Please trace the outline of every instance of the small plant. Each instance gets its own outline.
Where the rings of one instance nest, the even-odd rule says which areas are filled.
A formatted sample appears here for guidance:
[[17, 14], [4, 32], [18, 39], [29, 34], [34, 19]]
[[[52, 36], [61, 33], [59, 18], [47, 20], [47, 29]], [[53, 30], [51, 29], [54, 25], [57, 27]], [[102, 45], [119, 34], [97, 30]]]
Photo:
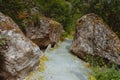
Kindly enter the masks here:
[[4, 36], [2, 35], [0, 35], [0, 45], [3, 45], [5, 43], [4, 38]]
[[101, 66], [106, 66], [106, 64], [107, 60], [101, 57], [97, 56], [93, 56], [89, 54], [86, 54], [85, 61], [89, 63], [90, 63], [90, 65], [94, 67], [95, 65], [95, 67], [98, 66], [103, 67]]
[[39, 79], [40, 80], [44, 80], [44, 76], [40, 76]]
[[47, 56], [44, 55], [40, 57], [40, 66], [39, 71], [41, 72], [45, 71], [45, 62], [49, 60]]
[[[103, 58], [96, 56], [92, 56], [87, 54], [85, 60], [87, 62], [90, 64], [92, 71], [93, 69], [93, 75], [92, 73], [93, 76], [90, 76], [89, 80], [120, 80], [120, 71], [116, 69], [116, 65], [113, 63], [109, 63], [109, 61]], [[94, 76], [95, 78], [92, 77]]]
[[89, 75], [89, 80], [97, 80], [93, 75]]
[[63, 32], [62, 35], [61, 40], [65, 40], [63, 39], [66, 38], [68, 34], [67, 32]]
[[98, 80], [120, 80], [120, 71], [116, 70], [115, 66], [113, 65], [111, 68], [105, 67], [100, 68], [102, 67], [93, 67], [92, 69], [94, 72], [94, 74], [93, 74], [96, 78]]

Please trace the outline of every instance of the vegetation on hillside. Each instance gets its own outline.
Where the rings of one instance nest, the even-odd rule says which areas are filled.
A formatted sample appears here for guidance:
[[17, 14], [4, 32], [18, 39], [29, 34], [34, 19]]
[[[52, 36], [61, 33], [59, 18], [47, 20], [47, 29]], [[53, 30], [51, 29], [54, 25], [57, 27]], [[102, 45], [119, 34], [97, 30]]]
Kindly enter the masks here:
[[73, 5], [73, 10], [75, 14], [79, 14], [83, 15], [89, 13], [93, 13], [97, 14], [103, 18], [115, 32], [120, 36], [120, 27], [119, 29], [120, 22], [119, 24], [120, 20], [120, 14], [119, 16], [120, 12], [120, 5], [119, 7], [120, 3], [120, 0], [71, 0], [71, 1]]
[[49, 17], [59, 22], [63, 25], [66, 32], [70, 34], [72, 34], [74, 31], [74, 27], [77, 19], [84, 15], [88, 13], [95, 13], [101, 16], [111, 27], [118, 35], [119, 37], [120, 35], [120, 27], [119, 29], [120, 21], [120, 4], [120, 0], [0, 0], [0, 11], [4, 13], [5, 14], [9, 15], [11, 17], [20, 25], [21, 22], [23, 18], [21, 20], [18, 16], [18, 15], [26, 10], [28, 10], [28, 12], [31, 8], [36, 7], [42, 15]]
[[88, 55], [87, 55], [85, 59], [85, 61], [89, 63], [90, 66], [93, 71], [93, 74], [92, 75], [97, 79], [91, 79], [90, 77], [90, 80], [120, 80], [120, 72], [118, 68], [118, 66], [111, 62], [103, 58], [99, 57], [96, 56], [96, 57]]

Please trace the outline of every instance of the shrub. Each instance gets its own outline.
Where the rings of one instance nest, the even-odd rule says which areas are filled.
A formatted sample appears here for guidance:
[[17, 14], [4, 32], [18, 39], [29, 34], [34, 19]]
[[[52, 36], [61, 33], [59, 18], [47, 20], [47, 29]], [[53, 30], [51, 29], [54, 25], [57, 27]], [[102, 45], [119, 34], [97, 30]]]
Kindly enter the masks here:
[[41, 13], [45, 16], [52, 18], [57, 21], [61, 23], [64, 27], [65, 30], [68, 31], [70, 30], [67, 30], [72, 28], [73, 27], [68, 27], [72, 22], [73, 15], [72, 17], [71, 12], [71, 10], [70, 5], [65, 1], [67, 0], [36, 0], [36, 3], [39, 7]]
[[34, 5], [32, 4], [34, 4], [33, 0], [28, 0], [30, 1], [26, 0], [22, 1], [24, 0], [0, 0], [0, 12], [1, 12], [9, 16], [22, 28], [24, 27], [21, 25], [23, 19], [25, 18], [26, 14], [24, 12], [25, 10], [29, 11]]
[[[22, 12], [26, 10], [29, 11], [29, 9], [34, 7], [38, 7], [40, 13], [45, 16], [48, 17], [52, 18], [57, 21], [61, 23], [64, 27], [65, 31], [69, 34], [72, 34], [74, 31], [75, 24], [77, 19], [84, 15], [88, 13], [94, 13], [100, 15], [111, 27], [118, 35], [120, 38], [120, 27], [119, 29], [120, 21], [120, 4], [120, 0], [23, 0], [0, 0], [0, 11], [8, 15], [13, 18], [16, 23], [21, 26], [21, 23], [23, 19], [26, 15]], [[18, 17], [19, 13], [21, 15]], [[21, 17], [23, 18], [18, 18]]]
[[[120, 80], [120, 76], [118, 75], [120, 75], [120, 71], [118, 70], [117, 69], [117, 65], [116, 65], [113, 63], [109, 63], [109, 61], [105, 59], [100, 57], [87, 55], [85, 59], [85, 61], [89, 63], [91, 66], [92, 71], [93, 69], [93, 74], [92, 74], [96, 79], [97, 80]], [[90, 80], [92, 80], [91, 78]]]
[[114, 64], [111, 68], [105, 67], [99, 68], [101, 67], [95, 67], [91, 69], [94, 71], [94, 74], [93, 74], [96, 78], [96, 80], [120, 80], [120, 71], [116, 70]]
[[119, 7], [120, 3], [120, 0], [72, 0], [71, 2], [73, 6], [73, 10], [72, 10], [74, 14], [77, 14], [84, 15], [88, 13], [94, 13], [100, 15], [111, 27], [116, 33], [117, 31], [118, 36], [120, 36], [119, 33], [120, 35], [120, 27], [119, 29], [120, 21], [120, 5]]

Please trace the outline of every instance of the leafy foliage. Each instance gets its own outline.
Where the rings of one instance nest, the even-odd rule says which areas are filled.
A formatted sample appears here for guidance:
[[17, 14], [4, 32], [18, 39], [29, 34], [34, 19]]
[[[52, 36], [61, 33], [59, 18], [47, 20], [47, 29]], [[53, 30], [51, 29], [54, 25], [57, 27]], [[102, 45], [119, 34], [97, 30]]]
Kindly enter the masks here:
[[120, 71], [116, 70], [114, 65], [110, 68], [104, 67], [100, 68], [100, 67], [93, 68], [94, 72], [94, 74], [93, 74], [96, 78], [96, 80], [120, 80]]
[[[61, 23], [64, 27], [65, 31], [69, 34], [73, 34], [74, 30], [75, 23], [77, 19], [84, 15], [88, 13], [94, 13], [100, 15], [111, 27], [118, 35], [119, 37], [120, 35], [120, 27], [119, 29], [120, 21], [120, 4], [120, 0], [23, 0], [0, 0], [0, 11], [8, 15], [14, 19], [20, 26], [23, 19], [26, 15], [22, 13], [22, 12], [26, 10], [29, 11], [29, 9], [34, 7], [38, 7], [40, 13], [45, 16], [48, 17], [49, 17]], [[18, 18], [21, 17], [23, 18]]]
[[[87, 55], [85, 59], [85, 61], [89, 63], [91, 67], [92, 71], [93, 69], [93, 74], [92, 74], [96, 79], [97, 80], [120, 80], [120, 76], [118, 75], [120, 75], [120, 71], [118, 70], [117, 69], [117, 65], [116, 65], [113, 63], [112, 63], [105, 59], [100, 57]], [[90, 80], [95, 80], [91, 78], [90, 78]]]
[[120, 27], [119, 29], [120, 21], [120, 14], [119, 16], [120, 12], [120, 5], [119, 7], [120, 3], [120, 0], [73, 0], [71, 1], [73, 5], [73, 10], [71, 11], [75, 11], [72, 13], [79, 14], [83, 15], [89, 13], [94, 13], [100, 15], [111, 27], [116, 33], [117, 31], [118, 36], [120, 36], [119, 33], [120, 35]]
[[22, 21], [26, 15], [25, 16], [24, 11], [28, 11], [31, 10], [29, 9], [33, 7], [33, 3], [32, 0], [0, 0], [0, 12], [1, 12], [9, 16], [19, 25], [20, 25], [20, 28], [24, 27], [21, 25]]
[[36, 0], [36, 2], [40, 9], [40, 12], [45, 16], [52, 18], [57, 21], [61, 23], [64, 27], [65, 30], [69, 31], [66, 29], [70, 29], [68, 28], [67, 28], [72, 21], [71, 9], [69, 4], [66, 3], [66, 0]]

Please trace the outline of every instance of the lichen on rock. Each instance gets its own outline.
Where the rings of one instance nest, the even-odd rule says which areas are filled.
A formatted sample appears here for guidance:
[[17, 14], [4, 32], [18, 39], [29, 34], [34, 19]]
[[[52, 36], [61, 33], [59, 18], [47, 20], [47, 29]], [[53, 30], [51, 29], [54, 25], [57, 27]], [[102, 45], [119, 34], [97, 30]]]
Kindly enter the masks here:
[[58, 43], [60, 39], [61, 35], [63, 31], [63, 26], [59, 23], [49, 18], [43, 17], [38, 15], [38, 17], [34, 19], [34, 17], [30, 16], [32, 17], [27, 20], [29, 21], [25, 21], [25, 19], [23, 22], [26, 27], [25, 31], [27, 32], [25, 33], [27, 37], [33, 41], [35, 43], [41, 48], [42, 48], [46, 47], [50, 44], [54, 45]]
[[[27, 39], [19, 28], [17, 24], [9, 17], [1, 13], [0, 14], [0, 35], [4, 35], [4, 39], [5, 43], [6, 44], [0, 45], [0, 63], [4, 64], [2, 66], [1, 64], [0, 71], [0, 77], [4, 77], [5, 79], [6, 80], [15, 80], [20, 79], [18, 80], [23, 80], [27, 74], [31, 71], [36, 69], [39, 65], [39, 57], [41, 53], [41, 52], [38, 46], [28, 39], [28, 37]], [[0, 39], [2, 39], [1, 37]]]
[[118, 37], [110, 28], [104, 21], [102, 21], [104, 20], [97, 15], [92, 13], [90, 14], [85, 15], [79, 19], [78, 20], [76, 24], [75, 31], [74, 39], [71, 47], [72, 52], [78, 56], [84, 59], [86, 55], [86, 54], [90, 54], [90, 55], [102, 57], [108, 59], [108, 60], [117, 64], [120, 65], [120, 41]]

